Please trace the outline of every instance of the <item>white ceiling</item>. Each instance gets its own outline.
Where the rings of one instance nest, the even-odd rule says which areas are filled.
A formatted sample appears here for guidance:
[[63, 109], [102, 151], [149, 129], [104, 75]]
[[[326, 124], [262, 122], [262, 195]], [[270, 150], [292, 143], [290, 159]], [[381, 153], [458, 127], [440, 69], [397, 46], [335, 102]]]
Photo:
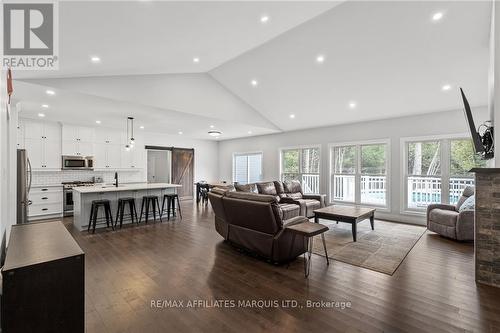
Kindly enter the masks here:
[[[69, 77], [138, 74], [181, 73], [205, 72], [261, 44], [335, 6], [339, 2], [317, 1], [280, 2], [206, 1], [197, 2], [183, 1], [66, 1], [59, 4], [60, 69], [56, 71], [26, 71], [17, 73], [18, 78]], [[92, 64], [89, 60], [91, 56], [98, 56], [103, 61], [98, 65]], [[266, 24], [261, 24], [260, 19], [264, 14], [270, 18]], [[200, 63], [193, 63], [194, 56], [200, 58]]]
[[[127, 115], [132, 115], [150, 131], [176, 133], [181, 129], [186, 136], [205, 139], [211, 123], [224, 132], [221, 139], [225, 139], [337, 124], [460, 108], [457, 86], [463, 86], [472, 105], [485, 105], [487, 101], [487, 81], [490, 2], [348, 2], [340, 4], [331, 2], [79, 2], [60, 3], [60, 72], [15, 72], [14, 77], [24, 79], [15, 83], [15, 98], [22, 101], [24, 116], [36, 117], [41, 104], [50, 104], [50, 108], [43, 111], [48, 119], [91, 125], [98, 119], [116, 128]], [[445, 14], [441, 21], [432, 23], [431, 16], [439, 10]], [[99, 64], [91, 64], [90, 55], [98, 55], [103, 61]], [[55, 97], [44, 94], [48, 86], [56, 91]], [[326, 61], [319, 65], [314, 59], [321, 53]], [[263, 25], [259, 19], [265, 13], [271, 20]], [[445, 83], [453, 88], [446, 92], [440, 91]], [[350, 100], [357, 103], [355, 110], [348, 107]], [[259, 80], [255, 88], [249, 83], [252, 79]], [[200, 57], [199, 64], [193, 63], [192, 57]]]
[[[21, 102], [21, 116], [27, 118], [39, 118], [38, 113], [43, 113], [45, 120], [88, 126], [97, 126], [96, 121], [102, 121], [99, 126], [120, 129], [125, 129], [127, 116], [134, 116], [137, 128], [144, 125], [146, 131], [177, 135], [180, 130], [183, 135], [191, 138], [215, 140], [215, 138], [208, 136], [207, 132], [212, 129], [223, 131], [221, 140], [247, 136], [253, 135], [260, 135], [278, 132], [276, 130], [242, 121], [221, 119], [207, 115], [199, 115], [125, 101], [121, 101], [78, 92], [50, 87], [57, 94], [53, 96], [47, 96], [46, 92], [47, 86], [18, 81], [15, 86], [16, 96]], [[41, 104], [47, 104], [49, 108], [42, 108]], [[224, 95], [220, 95], [220, 100], [224, 101]]]
[[[491, 2], [428, 2], [420, 1], [390, 2], [346, 2], [308, 22], [229, 62], [210, 72], [212, 76], [283, 130], [291, 130], [454, 109], [461, 108], [458, 87], [462, 85], [473, 105], [487, 105], [487, 81], [490, 10]], [[445, 14], [440, 22], [432, 22], [432, 15], [439, 11]], [[321, 65], [315, 61], [318, 54], [324, 55], [325, 61]], [[440, 88], [447, 83], [452, 89], [444, 93]], [[248, 83], [254, 78], [260, 83], [254, 88]], [[349, 101], [356, 101], [356, 109], [349, 109]], [[294, 113], [294, 120], [288, 117]]]

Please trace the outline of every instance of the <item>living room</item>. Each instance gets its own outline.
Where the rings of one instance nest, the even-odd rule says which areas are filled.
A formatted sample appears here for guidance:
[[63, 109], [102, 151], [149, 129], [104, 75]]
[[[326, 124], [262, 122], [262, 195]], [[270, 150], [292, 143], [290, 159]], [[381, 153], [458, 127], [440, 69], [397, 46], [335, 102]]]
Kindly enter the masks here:
[[498, 331], [500, 326], [500, 230], [497, 210], [500, 179], [500, 147], [492, 132], [500, 115], [500, 3], [496, 1], [342, 1], [338, 2], [166, 1], [46, 1], [39, 5], [9, 1], [2, 2], [4, 23], [1, 79], [0, 194], [2, 288], [0, 294], [2, 332], [75, 332], [322, 331], [403, 332]]

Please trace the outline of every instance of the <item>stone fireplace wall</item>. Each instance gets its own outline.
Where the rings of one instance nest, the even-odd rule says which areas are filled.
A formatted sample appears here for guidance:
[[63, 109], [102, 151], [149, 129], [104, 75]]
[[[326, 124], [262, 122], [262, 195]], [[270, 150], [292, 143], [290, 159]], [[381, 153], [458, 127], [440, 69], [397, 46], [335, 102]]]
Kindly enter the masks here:
[[472, 169], [475, 173], [476, 195], [475, 230], [475, 274], [477, 282], [493, 286], [500, 287], [500, 168], [487, 168], [483, 169]]

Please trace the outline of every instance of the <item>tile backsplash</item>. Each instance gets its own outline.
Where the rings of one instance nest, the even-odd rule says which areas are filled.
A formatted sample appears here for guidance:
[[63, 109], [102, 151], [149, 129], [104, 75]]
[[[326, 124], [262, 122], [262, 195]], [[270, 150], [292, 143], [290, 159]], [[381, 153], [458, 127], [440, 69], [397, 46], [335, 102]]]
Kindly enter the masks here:
[[[61, 184], [62, 182], [81, 181], [88, 181], [92, 180], [92, 177], [102, 177], [105, 183], [110, 183], [114, 181], [114, 177], [115, 171], [84, 171], [67, 170], [63, 171], [33, 171], [32, 186], [42, 185]], [[146, 182], [146, 178], [145, 173], [141, 170], [122, 170], [118, 172], [119, 178], [119, 182], [123, 183], [142, 182]]]

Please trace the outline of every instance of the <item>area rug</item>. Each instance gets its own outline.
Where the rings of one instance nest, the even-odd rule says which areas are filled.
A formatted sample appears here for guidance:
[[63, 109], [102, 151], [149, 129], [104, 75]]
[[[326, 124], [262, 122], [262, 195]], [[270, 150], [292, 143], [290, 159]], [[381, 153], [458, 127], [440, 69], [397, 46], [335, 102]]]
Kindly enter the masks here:
[[[383, 273], [393, 275], [394, 273], [416, 243], [425, 232], [427, 228], [420, 226], [375, 220], [375, 230], [372, 231], [368, 220], [358, 223], [357, 228], [357, 242], [353, 242], [351, 228], [351, 224], [339, 222], [338, 224], [325, 220], [320, 220], [320, 223], [327, 225], [330, 230], [325, 233], [325, 241], [329, 258]], [[323, 244], [320, 237], [314, 237], [313, 253], [324, 256]]]

